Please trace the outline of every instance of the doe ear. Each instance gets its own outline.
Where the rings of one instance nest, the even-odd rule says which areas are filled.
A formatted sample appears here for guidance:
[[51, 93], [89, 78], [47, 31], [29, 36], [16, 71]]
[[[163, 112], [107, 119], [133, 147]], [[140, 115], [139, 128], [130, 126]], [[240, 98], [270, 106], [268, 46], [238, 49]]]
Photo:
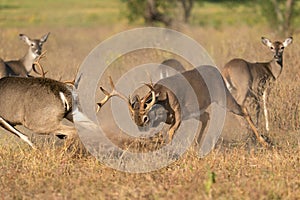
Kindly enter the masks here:
[[290, 37], [284, 40], [286, 41], [283, 42], [283, 46], [286, 47], [290, 44], [292, 43], [293, 39], [293, 37]]
[[25, 42], [29, 45], [31, 44], [30, 39], [29, 37], [24, 34], [19, 34], [19, 38]]
[[273, 46], [272, 45], [272, 42], [267, 38], [263, 37], [261, 37], [261, 40], [263, 44], [269, 47]]
[[41, 37], [40, 41], [43, 43], [47, 41], [47, 39], [50, 34], [50, 32], [48, 32], [48, 33]]

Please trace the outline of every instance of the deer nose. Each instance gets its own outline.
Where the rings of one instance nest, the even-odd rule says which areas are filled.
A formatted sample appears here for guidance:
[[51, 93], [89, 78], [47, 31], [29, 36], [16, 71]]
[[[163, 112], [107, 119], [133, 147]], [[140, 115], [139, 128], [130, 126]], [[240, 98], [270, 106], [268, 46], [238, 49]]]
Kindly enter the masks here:
[[38, 49], [35, 51], [36, 55], [40, 56], [41, 55], [41, 51], [42, 50]]

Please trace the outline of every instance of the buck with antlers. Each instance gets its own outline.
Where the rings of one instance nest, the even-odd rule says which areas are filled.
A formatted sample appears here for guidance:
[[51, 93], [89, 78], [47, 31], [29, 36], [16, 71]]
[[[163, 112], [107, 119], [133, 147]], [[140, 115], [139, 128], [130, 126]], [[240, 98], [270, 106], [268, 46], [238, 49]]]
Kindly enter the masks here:
[[[110, 80], [113, 91], [110, 93], [100, 86], [100, 88], [105, 95], [105, 97], [98, 105], [100, 109], [112, 96], [118, 96], [126, 101], [132, 118], [138, 127], [144, 127], [155, 126], [162, 122], [171, 125], [168, 131], [169, 141], [171, 141], [175, 132], [179, 127], [182, 120], [193, 118], [202, 121], [202, 127], [200, 133], [203, 131], [209, 118], [206, 110], [210, 104], [215, 103], [235, 114], [242, 116], [246, 119], [259, 142], [265, 146], [269, 145], [265, 138], [258, 133], [245, 107], [239, 106], [226, 87], [220, 72], [215, 67], [209, 66], [201, 66], [194, 69], [160, 80], [154, 85], [146, 84], [150, 89], [149, 93], [141, 99], [137, 95], [132, 101], [128, 98], [116, 90], [112, 81]], [[196, 100], [199, 106], [195, 106], [195, 103], [191, 97], [196, 94]], [[209, 89], [206, 81], [210, 82]], [[186, 83], [186, 81], [190, 88], [185, 87]], [[204, 80], [203, 76], [210, 77]]]
[[50, 33], [47, 33], [39, 39], [31, 39], [27, 36], [23, 34], [20, 34], [20, 39], [24, 41], [29, 47], [29, 48], [26, 54], [21, 58], [17, 60], [5, 61], [3, 61], [0, 57], [0, 78], [8, 76], [17, 76], [28, 77], [29, 73], [33, 70], [35, 70], [36, 69], [32, 67], [36, 59], [41, 55], [42, 51], [42, 47], [45, 42], [46, 42], [48, 37]]
[[283, 68], [283, 56], [284, 48], [291, 44], [293, 39], [292, 37], [286, 38], [283, 42], [279, 41], [271, 42], [269, 39], [262, 37], [261, 41], [265, 45], [273, 52], [273, 59], [269, 62], [263, 62], [251, 63], [243, 59], [234, 59], [228, 62], [225, 66], [222, 73], [224, 77], [227, 86], [229, 90], [240, 105], [245, 106], [246, 100], [249, 98], [253, 98], [256, 105], [256, 126], [258, 126], [261, 106], [261, 101], [262, 101], [264, 110], [265, 122], [265, 127], [268, 132], [269, 130], [268, 114], [266, 105], [267, 97], [269, 93], [270, 89], [270, 84], [276, 80], [277, 80], [281, 73]]

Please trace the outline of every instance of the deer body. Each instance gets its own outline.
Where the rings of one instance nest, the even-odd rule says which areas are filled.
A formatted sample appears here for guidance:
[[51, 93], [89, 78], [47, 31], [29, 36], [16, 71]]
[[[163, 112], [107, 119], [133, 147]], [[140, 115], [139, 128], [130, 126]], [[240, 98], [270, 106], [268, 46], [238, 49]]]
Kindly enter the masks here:
[[[182, 120], [193, 118], [200, 120], [205, 124], [202, 128], [204, 129], [208, 119], [206, 110], [211, 103], [215, 103], [224, 108], [226, 108], [231, 112], [243, 116], [244, 114], [240, 106], [239, 106], [226, 88], [222, 78], [219, 72], [215, 67], [209, 66], [201, 66], [195, 69], [183, 72], [183, 73], [166, 78], [159, 81], [153, 86], [153, 90], [156, 94], [155, 99], [156, 99], [155, 103], [161, 106], [165, 109], [166, 119], [166, 123], [171, 125], [169, 132], [169, 139], [171, 140], [175, 132], [179, 127]], [[153, 108], [141, 115], [141, 110], [135, 112], [134, 119], [135, 123], [139, 126], [145, 127], [149, 125], [149, 123], [158, 124], [161, 122], [159, 119], [153, 120], [150, 113], [159, 112], [156, 107], [151, 107]], [[209, 90], [205, 81], [202, 76], [204, 75], [210, 78], [208, 79], [214, 80], [216, 84], [210, 84], [211, 88]], [[196, 99], [198, 104], [198, 108], [193, 101], [193, 95], [196, 95]], [[191, 87], [190, 90], [184, 85], [186, 80]], [[140, 106], [135, 106], [133, 101], [133, 108]], [[225, 98], [220, 96], [225, 94]], [[157, 114], [152, 115], [156, 118]], [[214, 94], [210, 94], [211, 91]]]
[[27, 77], [32, 70], [32, 68], [33, 64], [37, 57], [41, 55], [42, 51], [42, 47], [45, 42], [46, 42], [48, 37], [50, 33], [47, 34], [41, 37], [41, 39], [31, 39], [25, 35], [24, 34], [20, 34], [20, 39], [24, 41], [29, 47], [28, 51], [27, 52], [22, 58], [17, 60], [5, 61], [0, 58], [0, 78], [8, 76], [16, 76]]
[[230, 61], [225, 65], [222, 73], [224, 77], [227, 86], [230, 91], [236, 100], [240, 105], [245, 106], [246, 99], [251, 97], [254, 98], [254, 102], [256, 105], [256, 117], [257, 119], [256, 124], [258, 127], [259, 116], [261, 107], [260, 103], [262, 100], [263, 104], [264, 112], [266, 124], [266, 130], [269, 131], [268, 118], [268, 114], [266, 106], [266, 102], [267, 98], [272, 82], [276, 81], [280, 75], [282, 71], [283, 67], [283, 52], [284, 48], [288, 46], [292, 41], [291, 37], [282, 42], [276, 41], [277, 42], [272, 42], [266, 38], [262, 38], [262, 43], [269, 47], [274, 54], [273, 59], [269, 62], [262, 62], [252, 63], [247, 61], [243, 59], [234, 59]]
[[[242, 107], [237, 103], [228, 90], [220, 73], [214, 66], [201, 66], [200, 67], [160, 80], [156, 84], [152, 85], [146, 84], [151, 90], [147, 95], [141, 98], [137, 95], [132, 101], [116, 91], [112, 82], [113, 92], [109, 93], [101, 87], [101, 89], [106, 96], [98, 105], [101, 107], [111, 96], [118, 96], [129, 102], [127, 103], [133, 120], [140, 129], [154, 127], [163, 122], [171, 125], [168, 132], [169, 141], [171, 141], [175, 132], [179, 128], [181, 121], [192, 118], [198, 119], [203, 123], [200, 132], [200, 137], [204, 130], [210, 115], [206, 111], [207, 107], [213, 103], [215, 103], [235, 114], [242, 116], [247, 120], [255, 135], [263, 145], [268, 146], [268, 144], [263, 137], [259, 135], [246, 109]], [[186, 87], [186, 80], [191, 89]], [[196, 102], [194, 100], [193, 95], [196, 95]], [[199, 105], [195, 107], [195, 103]]]
[[[58, 136], [63, 135], [68, 136], [68, 138], [73, 138], [76, 133], [76, 128], [62, 124], [63, 117], [73, 121], [69, 114], [72, 113], [72, 88], [61, 82], [46, 78], [35, 78], [13, 77], [5, 77], [0, 80], [0, 120], [1, 126], [22, 138], [22, 139], [27, 137], [14, 128], [15, 125], [22, 125], [35, 133], [42, 134], [54, 134]], [[32, 144], [25, 139], [26, 142], [33, 146]]]

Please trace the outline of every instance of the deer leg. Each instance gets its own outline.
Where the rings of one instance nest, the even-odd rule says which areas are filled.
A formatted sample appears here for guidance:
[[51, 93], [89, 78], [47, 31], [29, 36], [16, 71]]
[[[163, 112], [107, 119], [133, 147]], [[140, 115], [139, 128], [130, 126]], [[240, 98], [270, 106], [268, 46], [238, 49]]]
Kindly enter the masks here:
[[208, 112], [204, 112], [201, 116], [200, 114], [199, 120], [200, 120], [202, 124], [201, 125], [201, 129], [197, 138], [197, 141], [196, 141], [198, 145], [199, 145], [203, 135], [205, 129], [207, 125], [209, 118], [210, 120], [209, 114]]
[[264, 146], [267, 147], [270, 145], [265, 139], [262, 135], [259, 134], [256, 127], [253, 122], [248, 112], [246, 107], [242, 107], [243, 113], [244, 113], [244, 117], [247, 121], [250, 126], [250, 127], [254, 133], [259, 142]]
[[65, 146], [69, 147], [76, 137], [76, 131], [75, 127], [65, 125], [61, 124], [59, 128], [56, 131], [56, 135], [57, 137], [66, 136], [66, 143], [67, 145]]
[[0, 118], [0, 122], [3, 128], [4, 128], [14, 134], [21, 138], [21, 139], [27, 143], [33, 148], [35, 149], [34, 145], [32, 143], [27, 136], [22, 133], [16, 129], [5, 120], [1, 117]]
[[76, 153], [79, 149], [79, 152], [84, 153], [86, 153], [87, 152], [78, 135], [75, 127], [64, 125], [62, 123], [57, 131], [58, 134], [56, 135], [64, 135], [67, 137], [65, 142], [65, 146], [64, 150], [68, 150], [72, 149], [74, 150], [74, 148], [73, 148], [74, 146], [76, 150], [77, 148]]
[[255, 105], [256, 103], [256, 127], [259, 128], [259, 124], [260, 110], [261, 109], [260, 102], [258, 100], [254, 100], [256, 101]]
[[175, 121], [171, 126], [168, 132], [169, 139], [168, 142], [172, 141], [175, 131], [178, 129], [181, 123], [181, 113], [179, 105], [176, 105], [174, 109]]
[[175, 124], [173, 124], [170, 128], [168, 132], [168, 140], [169, 138], [168, 142], [172, 141], [175, 131], [179, 128], [181, 121], [176, 121]]
[[266, 105], [266, 99], [267, 93], [265, 90], [263, 93], [263, 97], [262, 95], [263, 99], [263, 106], [265, 119], [265, 123], [266, 131], [269, 132], [269, 126], [268, 117], [268, 113]]

